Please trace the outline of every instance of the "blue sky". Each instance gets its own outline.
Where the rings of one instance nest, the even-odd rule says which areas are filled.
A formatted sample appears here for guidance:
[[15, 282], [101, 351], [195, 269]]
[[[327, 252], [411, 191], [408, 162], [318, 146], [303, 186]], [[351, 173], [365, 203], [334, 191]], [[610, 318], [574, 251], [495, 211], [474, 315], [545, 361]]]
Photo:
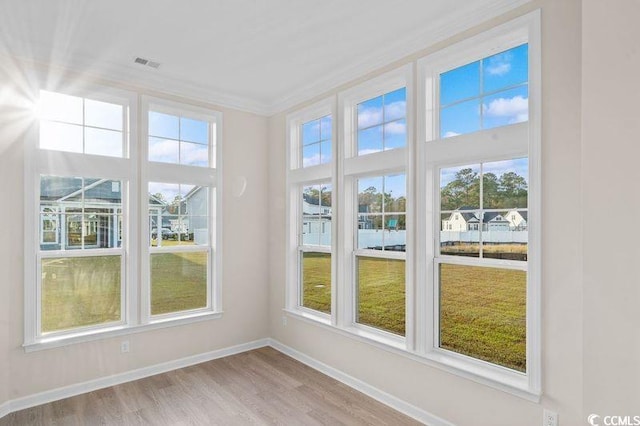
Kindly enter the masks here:
[[528, 117], [528, 45], [525, 44], [449, 71], [440, 75], [440, 136], [444, 138], [486, 129], [526, 121]]
[[154, 161], [199, 166], [209, 166], [209, 122], [198, 120], [151, 111], [149, 111], [149, 160]]

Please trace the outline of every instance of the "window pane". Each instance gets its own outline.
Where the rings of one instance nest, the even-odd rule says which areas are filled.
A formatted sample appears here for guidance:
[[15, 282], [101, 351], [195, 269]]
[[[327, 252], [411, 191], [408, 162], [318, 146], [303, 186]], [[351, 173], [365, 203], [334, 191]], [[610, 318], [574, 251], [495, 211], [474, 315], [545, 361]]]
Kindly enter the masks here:
[[157, 315], [207, 307], [207, 286], [208, 252], [187, 252], [185, 253], [157, 253], [151, 254], [151, 315]]
[[321, 132], [320, 137], [321, 140], [331, 140], [332, 136], [332, 119], [331, 115], [327, 115], [329, 116], [322, 117], [320, 121], [320, 128]]
[[511, 160], [483, 163], [483, 205], [485, 209], [500, 209], [527, 208], [528, 186], [528, 158], [521, 158]]
[[523, 372], [526, 370], [526, 275], [525, 271], [460, 265], [441, 264], [439, 269], [440, 279], [440, 347]]
[[42, 259], [42, 311], [41, 326], [44, 333], [119, 321], [121, 317], [121, 256], [91, 256], [93, 257], [49, 258]]
[[525, 44], [491, 56], [483, 60], [483, 92], [487, 93], [519, 84], [524, 83], [528, 81], [528, 45]]
[[363, 257], [357, 257], [357, 322], [396, 334], [404, 336], [405, 332], [405, 261], [397, 260]]
[[332, 161], [332, 147], [331, 142], [332, 141], [328, 140], [326, 141], [322, 141], [320, 144], [320, 151], [321, 163], [328, 163]]
[[479, 99], [474, 99], [469, 101], [463, 102], [449, 107], [443, 108], [440, 112], [440, 138], [447, 138], [480, 130], [480, 109], [481, 107]]
[[388, 122], [400, 119], [406, 117], [406, 88], [402, 88], [395, 91], [388, 93], [384, 95], [384, 121]]
[[84, 113], [85, 115], [85, 125], [120, 131], [123, 131], [123, 109], [122, 105], [113, 104], [89, 99], [85, 99]]
[[119, 131], [105, 130], [85, 127], [85, 153], [99, 155], [114, 157], [123, 157], [123, 134]]
[[383, 97], [380, 96], [358, 104], [357, 109], [357, 128], [362, 129], [381, 124], [383, 123]]
[[149, 135], [159, 137], [157, 138], [179, 139], [180, 135], [179, 121], [179, 117], [152, 111], [149, 111]]
[[383, 187], [383, 177], [374, 177], [372, 178], [363, 178], [358, 180], [358, 212], [362, 214], [373, 213], [382, 213]]
[[384, 199], [385, 205], [384, 207], [385, 213], [400, 212], [406, 212], [406, 177], [403, 173], [398, 175], [384, 176]]
[[304, 187], [302, 197], [302, 245], [314, 245], [331, 246], [331, 240], [332, 198], [331, 185], [323, 184]]
[[321, 160], [320, 145], [319, 143], [315, 143], [303, 146], [303, 167], [308, 167], [321, 164]]
[[180, 164], [205, 167], [209, 166], [209, 160], [208, 156], [209, 154], [208, 145], [204, 145], [196, 143], [184, 142], [180, 142]]
[[41, 120], [49, 120], [82, 125], [83, 121], [83, 99], [79, 97], [62, 94], [42, 90], [40, 93], [40, 97], [38, 105], [39, 109], [39, 115]]
[[154, 247], [158, 246], [167, 247], [182, 245], [209, 245], [209, 188], [191, 185], [150, 182], [149, 187], [149, 233], [150, 245]]
[[358, 248], [382, 250], [383, 248], [383, 216], [379, 214], [373, 215], [360, 213], [358, 216]]
[[384, 125], [384, 149], [386, 150], [403, 147], [406, 145], [406, 120], [402, 119], [402, 120], [395, 121], [388, 123]]
[[306, 145], [320, 141], [321, 137], [320, 124], [320, 120], [313, 120], [302, 125], [302, 137], [303, 145]]
[[466, 210], [457, 210], [452, 212], [445, 212], [441, 213], [440, 252], [444, 255], [455, 255], [473, 257], [479, 257], [480, 217], [480, 211]]
[[163, 139], [153, 137], [149, 137], [149, 161], [153, 161], [160, 162], [177, 164], [179, 160], [179, 142], [175, 140]]
[[483, 243], [483, 258], [489, 258], [522, 261], [527, 261], [528, 239], [528, 214], [527, 210], [512, 209], [508, 211], [496, 213], [495, 212], [485, 213], [485, 222], [483, 225], [482, 237]]
[[528, 86], [525, 85], [509, 90], [497, 93], [483, 98], [482, 110], [483, 112], [483, 120], [482, 127], [486, 129], [528, 121]]
[[40, 123], [40, 136], [39, 138], [40, 148], [69, 152], [83, 153], [83, 127], [78, 125], [46, 121], [42, 120]]
[[311, 252], [302, 252], [302, 293], [301, 291], [302, 298], [301, 305], [307, 308], [312, 309], [329, 314], [331, 313], [331, 254], [327, 253]]
[[209, 128], [208, 122], [181, 117], [180, 120], [180, 140], [187, 141], [207, 145], [209, 144]]
[[60, 228], [61, 235], [56, 232], [54, 241], [43, 241], [49, 243], [46, 249], [53, 250], [103, 248], [113, 248], [121, 246], [122, 194], [122, 182], [105, 179], [41, 176], [40, 203], [43, 214], [40, 232], [42, 241], [46, 233], [51, 231], [46, 228], [53, 214], [44, 212], [53, 210], [57, 212], [54, 217], [58, 228], [58, 221], [64, 225]]
[[377, 127], [366, 128], [368, 129], [358, 131], [358, 155], [365, 155], [373, 153], [382, 151], [384, 147], [383, 142], [383, 126], [375, 126]]
[[444, 73], [440, 75], [440, 107], [445, 106], [454, 102], [469, 98], [480, 96], [480, 60]]
[[471, 210], [480, 208], [480, 165], [466, 165], [463, 166], [440, 169], [440, 202], [442, 211], [455, 210]]

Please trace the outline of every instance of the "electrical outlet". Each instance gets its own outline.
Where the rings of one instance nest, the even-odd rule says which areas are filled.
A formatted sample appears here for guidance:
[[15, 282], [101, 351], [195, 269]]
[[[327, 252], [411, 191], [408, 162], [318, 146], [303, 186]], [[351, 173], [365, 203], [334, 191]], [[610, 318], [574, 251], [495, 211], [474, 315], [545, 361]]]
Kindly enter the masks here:
[[121, 353], [126, 353], [130, 352], [130, 342], [127, 340], [125, 340], [121, 342]]
[[282, 324], [283, 326], [287, 326], [287, 319], [286, 315], [283, 315], [282, 318]]
[[558, 426], [558, 414], [555, 412], [550, 410], [544, 409], [543, 412], [543, 426]]

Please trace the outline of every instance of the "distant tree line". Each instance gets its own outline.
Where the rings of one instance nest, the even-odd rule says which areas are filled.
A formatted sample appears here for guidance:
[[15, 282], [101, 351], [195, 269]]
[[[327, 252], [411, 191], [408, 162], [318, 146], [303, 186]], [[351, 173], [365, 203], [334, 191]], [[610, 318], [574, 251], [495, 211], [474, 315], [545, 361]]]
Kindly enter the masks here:
[[[507, 172], [498, 177], [493, 173], [484, 173], [482, 182], [483, 208], [488, 209], [508, 209], [518, 207], [526, 208], [527, 204], [528, 188], [526, 179], [514, 172]], [[441, 189], [441, 210], [453, 210], [467, 206], [476, 208], [480, 206], [480, 175], [471, 168], [464, 168], [457, 172], [454, 179]]]

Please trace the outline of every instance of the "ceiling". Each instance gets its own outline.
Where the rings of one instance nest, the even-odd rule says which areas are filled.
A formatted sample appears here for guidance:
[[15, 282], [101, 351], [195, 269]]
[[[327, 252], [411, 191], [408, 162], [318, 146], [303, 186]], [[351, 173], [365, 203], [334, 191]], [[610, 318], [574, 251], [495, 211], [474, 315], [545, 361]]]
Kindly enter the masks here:
[[[0, 0], [0, 54], [56, 65], [150, 88], [268, 115], [285, 109], [463, 30], [523, 4], [525, 0], [177, 0]], [[160, 62], [159, 70], [133, 63], [137, 56]]]

